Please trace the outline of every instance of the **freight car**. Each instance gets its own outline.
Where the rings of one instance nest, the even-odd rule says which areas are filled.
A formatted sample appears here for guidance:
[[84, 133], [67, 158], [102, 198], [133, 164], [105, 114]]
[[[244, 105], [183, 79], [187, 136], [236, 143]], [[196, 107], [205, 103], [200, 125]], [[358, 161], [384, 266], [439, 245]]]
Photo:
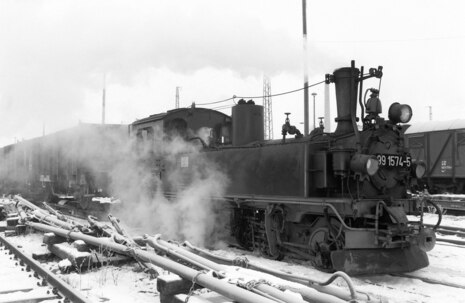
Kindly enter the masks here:
[[[165, 114], [151, 116], [132, 125], [132, 132], [141, 138], [141, 146], [161, 146], [152, 140], [155, 129], [179, 133], [186, 139], [201, 143], [201, 157], [193, 152], [176, 153], [176, 162], [157, 159], [151, 164], [153, 174], [165, 184], [171, 182], [170, 171], [177, 171], [183, 178], [168, 186], [164, 190], [177, 191], [202, 177], [204, 172], [194, 173], [206, 159], [226, 175], [229, 181], [224, 193], [215, 199], [231, 212], [230, 227], [232, 234], [243, 247], [261, 252], [271, 258], [279, 259], [287, 255], [309, 260], [322, 270], [342, 270], [350, 274], [385, 273], [412, 271], [429, 265], [426, 251], [434, 246], [435, 236], [432, 230], [422, 226], [421, 221], [412, 222], [407, 219], [407, 214], [420, 215], [422, 210], [419, 206], [420, 200], [408, 194], [408, 189], [421, 174], [404, 144], [404, 124], [410, 120], [412, 113], [410, 106], [395, 103], [390, 106], [387, 120], [380, 116], [381, 109], [378, 91], [374, 90], [364, 109], [362, 99], [363, 80], [374, 77], [382, 78], [382, 67], [370, 69], [366, 74], [352, 63], [351, 67], [341, 68], [326, 76], [327, 83], [335, 83], [337, 104], [337, 127], [334, 133], [326, 133], [321, 127], [304, 136], [291, 124], [288, 115], [282, 129], [282, 140], [263, 140], [263, 107], [242, 100], [232, 108], [232, 117], [212, 110], [195, 108], [174, 110]], [[357, 122], [357, 95], [360, 88], [360, 105], [368, 114], [363, 117], [363, 130], [359, 129]], [[208, 130], [208, 141], [197, 135], [200, 127]]]
[[87, 210], [91, 215], [109, 208], [109, 189], [112, 165], [120, 156], [120, 144], [127, 141], [128, 133], [128, 125], [121, 125], [78, 124], [78, 126], [40, 137], [6, 146], [0, 149], [0, 185], [2, 194], [19, 194], [35, 202], [49, 201], [56, 206], [71, 212], [82, 214], [82, 210]]
[[423, 161], [426, 165], [425, 181], [429, 191], [436, 194], [443, 193], [448, 193], [465, 194], [465, 120], [461, 119], [447, 121], [432, 121], [417, 123], [409, 127], [405, 133], [406, 142], [410, 149], [413, 161]]
[[[429, 193], [433, 194], [431, 197], [443, 212], [449, 211], [460, 213], [465, 213], [465, 120], [461, 119], [446, 121], [432, 121], [417, 123], [409, 127], [405, 133], [406, 144], [409, 146], [413, 161], [422, 161], [425, 165], [425, 177], [419, 181], [418, 187], [427, 189]], [[429, 210], [433, 212], [438, 211], [430, 206]]]

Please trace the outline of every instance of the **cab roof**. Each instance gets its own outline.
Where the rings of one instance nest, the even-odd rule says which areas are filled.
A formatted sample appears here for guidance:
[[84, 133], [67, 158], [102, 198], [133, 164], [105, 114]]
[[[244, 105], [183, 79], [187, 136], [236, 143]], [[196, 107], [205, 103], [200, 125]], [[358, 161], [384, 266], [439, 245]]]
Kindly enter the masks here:
[[222, 115], [225, 117], [229, 117], [229, 116], [221, 112], [215, 110], [204, 108], [192, 108], [188, 107], [190, 108], [182, 108], [170, 110], [164, 113], [155, 114], [148, 117], [137, 120], [131, 124], [134, 125], [138, 125], [143, 124], [149, 122], [153, 122], [166, 119], [169, 119], [170, 116], [178, 114], [184, 112], [211, 112], [217, 114]]

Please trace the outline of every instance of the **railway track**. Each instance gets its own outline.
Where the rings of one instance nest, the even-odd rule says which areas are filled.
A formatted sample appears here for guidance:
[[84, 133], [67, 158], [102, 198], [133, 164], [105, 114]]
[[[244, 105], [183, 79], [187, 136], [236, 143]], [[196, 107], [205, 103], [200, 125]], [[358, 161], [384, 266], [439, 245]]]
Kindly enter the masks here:
[[[104, 253], [111, 252], [129, 260], [134, 259], [141, 267], [154, 270], [157, 277], [160, 272], [168, 272], [178, 280], [157, 278], [157, 285], [160, 295], [160, 302], [179, 302], [174, 300], [177, 295], [194, 296], [205, 299], [201, 294], [194, 293], [194, 285], [200, 286], [204, 290], [238, 302], [251, 303], [285, 302], [289, 303], [304, 302], [304, 297], [310, 301], [327, 302], [346, 302], [361, 296], [352, 288], [348, 291], [335, 289], [330, 285], [336, 276], [318, 289], [309, 285], [301, 285], [295, 289], [291, 282], [280, 281], [279, 287], [262, 281], [262, 273], [257, 277], [249, 277], [250, 273], [242, 273], [239, 279], [235, 270], [191, 254], [183, 250], [176, 250], [176, 256], [171, 258], [155, 253], [155, 249], [166, 248], [171, 254], [174, 248], [157, 238], [148, 236], [136, 239], [127, 234], [115, 217], [109, 216], [110, 222], [105, 223], [89, 217], [89, 225], [84, 226], [55, 212], [48, 213], [24, 199], [18, 198], [15, 211], [7, 220], [8, 235], [15, 236], [20, 235], [15, 240], [16, 246], [26, 240], [29, 229], [44, 234], [43, 243], [47, 244], [50, 251], [61, 259], [67, 259], [81, 277], [83, 267], [90, 268], [94, 266], [103, 265], [103, 270], [95, 270], [103, 273], [107, 270], [101, 261], [113, 257]], [[45, 290], [45, 294], [56, 300], [64, 297], [63, 301], [87, 302], [78, 292], [70, 288], [52, 273], [33, 260], [23, 254], [3, 237], [4, 245], [25, 264], [43, 278], [39, 285], [51, 285], [49, 289]], [[20, 298], [19, 302], [41, 302], [42, 298], [30, 300]], [[80, 280], [74, 287], [87, 291]], [[290, 298], [283, 288], [295, 293], [296, 298]], [[117, 284], [118, 274], [112, 273], [113, 283]], [[187, 280], [189, 289], [182, 288]], [[367, 296], [362, 296], [363, 301], [368, 300]], [[83, 250], [77, 251], [78, 245]], [[180, 257], [183, 262], [177, 262]], [[148, 250], [147, 245], [153, 248]]]
[[2, 274], [0, 280], [0, 303], [27, 302], [40, 302], [44, 301], [51, 302], [75, 302], [79, 303], [90, 302], [79, 292], [72, 288], [65, 282], [53, 273], [45, 268], [39, 263], [23, 253], [14, 245], [8, 241], [4, 235], [0, 234], [0, 262], [2, 270]]
[[443, 281], [436, 279], [433, 277], [425, 277], [419, 276], [414, 273], [405, 273], [403, 274], [392, 274], [392, 276], [401, 277], [405, 278], [421, 280], [422, 281], [431, 284], [441, 285], [449, 287], [464, 289], [465, 289], [465, 285], [459, 284], [459, 283]]
[[[465, 195], [449, 194], [438, 194], [434, 195], [430, 195], [431, 199], [438, 205], [442, 213], [445, 214], [448, 212], [454, 212], [462, 214], [465, 212]], [[435, 213], [437, 210], [431, 207], [430, 212]]]
[[[449, 258], [453, 258], [462, 254], [462, 246], [445, 244], [440, 247], [443, 251], [453, 249], [447, 256], [442, 252], [432, 251], [430, 268], [409, 274], [376, 276], [363, 278], [355, 277], [349, 287], [357, 292], [347, 289], [345, 282], [341, 280], [332, 287], [324, 286], [311, 281], [324, 281], [327, 275], [319, 272], [307, 269], [290, 272], [287, 270], [280, 272], [273, 270], [274, 266], [266, 265], [264, 270], [256, 269], [253, 262], [247, 262], [244, 269], [234, 269], [234, 275], [243, 274], [250, 278], [252, 282], [258, 282], [251, 291], [260, 292], [267, 291], [270, 295], [282, 298], [283, 294], [267, 284], [259, 283], [259, 278], [250, 275], [249, 270], [261, 271], [272, 276], [307, 286], [311, 285], [314, 290], [320, 291], [325, 295], [331, 295], [331, 300], [351, 301], [355, 297], [362, 302], [384, 302], [384, 298], [393, 297], [399, 297], [403, 299], [395, 302], [437, 302], [438, 297], [437, 293], [450, 290], [465, 293], [465, 279], [462, 274], [465, 270], [461, 268], [457, 262], [458, 269], [444, 266]], [[24, 291], [17, 292], [21, 285], [10, 284], [3, 282], [0, 275], [0, 291], [8, 285], [6, 292], [20, 298], [14, 300], [2, 301], [4, 295], [0, 292], [0, 302], [40, 302], [44, 299], [40, 296], [47, 296], [48, 302], [87, 302], [85, 298], [74, 298], [80, 294], [76, 289], [84, 291], [93, 298], [104, 298], [103, 292], [98, 294], [85, 283], [74, 285], [74, 289], [67, 290], [55, 285], [52, 278], [54, 274], [45, 272], [41, 274], [42, 266], [36, 263], [37, 269], [27, 262], [38, 263], [33, 260], [27, 261], [28, 257], [19, 255], [13, 263], [16, 254], [14, 246], [23, 245], [21, 241], [28, 241], [26, 236], [20, 236], [15, 239], [0, 237], [0, 243], [3, 243], [0, 252], [0, 263], [5, 273], [13, 272], [13, 275], [27, 274], [18, 279], [24, 281], [27, 285], [23, 287]], [[217, 285], [213, 287], [213, 283], [220, 283], [224, 278], [217, 281], [208, 276], [207, 271], [232, 274], [228, 271], [224, 271], [219, 264], [226, 264], [230, 263], [236, 266], [243, 266], [234, 262], [243, 261], [242, 252], [235, 256], [231, 257], [233, 261], [224, 260], [212, 263], [199, 257], [209, 255], [204, 251], [198, 251], [199, 256], [195, 256], [184, 251], [183, 247], [175, 247], [156, 237], [143, 238], [135, 237], [134, 240], [143, 240], [145, 244], [159, 252], [164, 250], [164, 254], [172, 256], [169, 261], [164, 257], [153, 254], [152, 250], [142, 251], [134, 246], [130, 249], [119, 244], [114, 244], [110, 246], [124, 254], [129, 252], [141, 263], [148, 262], [160, 266], [160, 272], [179, 272], [189, 284], [186, 292], [180, 292], [179, 295], [191, 296], [193, 300], [199, 298], [207, 302], [201, 291], [197, 293], [192, 291], [192, 285], [202, 285], [201, 290], [209, 290], [224, 286]], [[84, 240], [90, 244], [109, 246], [98, 238], [89, 237], [81, 234], [73, 229], [62, 229], [68, 226], [62, 222], [63, 228], [51, 227], [28, 219], [25, 224], [34, 229], [53, 233], [60, 236], [75, 240]], [[451, 226], [440, 226], [439, 230], [448, 231], [452, 234], [464, 232], [459, 228]], [[185, 259], [182, 264], [192, 263], [195, 269], [181, 268], [181, 264], [175, 264], [171, 262], [179, 259]], [[52, 214], [43, 218], [36, 212], [32, 213], [40, 219], [55, 224], [56, 220], [51, 220]], [[431, 289], [418, 289], [417, 285], [426, 283], [431, 284]], [[113, 282], [118, 280], [118, 272], [116, 268], [112, 274]], [[3, 260], [4, 255], [14, 265], [4, 265]], [[186, 245], [185, 249], [192, 252], [200, 250]], [[284, 295], [281, 301], [290, 302], [296, 302]], [[268, 262], [257, 258], [255, 266]], [[159, 290], [160, 302], [166, 302], [160, 299], [167, 294]], [[148, 290], [147, 286], [141, 284], [141, 291]], [[80, 276], [79, 281], [89, 280], [90, 276], [86, 278]], [[36, 297], [32, 300], [28, 299], [31, 293]], [[108, 268], [103, 268], [102, 272], [109, 272]], [[99, 277], [104, 276], [96, 271], [95, 274]], [[299, 291], [287, 285], [291, 291]], [[242, 291], [245, 299], [249, 294]], [[243, 302], [257, 302], [248, 299]], [[274, 280], [274, 278], [268, 278], [269, 282]], [[404, 284], [412, 287], [398, 286]], [[5, 278], [7, 282], [13, 279]], [[98, 288], [94, 284], [90, 287]], [[10, 244], [7, 240], [16, 244]], [[63, 279], [68, 278], [64, 274]], [[74, 283], [68, 279], [71, 285]], [[124, 285], [118, 285], [119, 289]], [[309, 295], [306, 291], [303, 295]], [[148, 302], [145, 300], [136, 302]], [[263, 277], [261, 273], [258, 277]], [[151, 300], [155, 299], [151, 295]]]
[[[461, 246], [465, 246], [465, 240], [445, 238], [442, 235], [448, 236], [456, 236], [460, 238], [465, 238], [465, 228], [450, 226], [441, 225], [436, 229], [436, 233], [441, 235], [442, 236], [437, 236], [436, 239], [437, 242], [449, 243], [454, 244]], [[435, 227], [431, 224], [423, 224], [426, 226], [431, 227]]]

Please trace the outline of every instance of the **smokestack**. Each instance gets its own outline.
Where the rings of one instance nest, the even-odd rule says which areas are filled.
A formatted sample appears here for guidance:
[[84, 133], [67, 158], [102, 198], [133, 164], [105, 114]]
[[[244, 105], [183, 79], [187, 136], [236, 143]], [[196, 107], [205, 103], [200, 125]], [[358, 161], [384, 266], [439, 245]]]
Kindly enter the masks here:
[[103, 86], [102, 103], [102, 124], [105, 124], [105, 114], [106, 106], [105, 102], [106, 84], [106, 74], [104, 74], [103, 81]]
[[337, 125], [335, 132], [337, 134], [349, 133], [355, 131], [352, 122], [352, 115], [355, 116], [356, 110], [357, 91], [358, 83], [359, 69], [352, 67], [346, 67], [335, 70], [333, 74], [336, 92], [337, 110], [338, 115], [336, 119]]

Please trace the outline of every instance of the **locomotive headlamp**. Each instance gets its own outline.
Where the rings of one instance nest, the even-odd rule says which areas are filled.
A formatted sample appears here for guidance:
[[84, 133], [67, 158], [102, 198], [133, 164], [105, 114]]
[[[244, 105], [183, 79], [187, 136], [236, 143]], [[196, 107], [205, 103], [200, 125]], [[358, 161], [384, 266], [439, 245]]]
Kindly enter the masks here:
[[358, 154], [356, 154], [351, 158], [350, 165], [351, 170], [357, 173], [367, 174], [370, 176], [372, 176], [376, 174], [379, 168], [379, 165], [378, 161], [374, 156], [370, 155]]
[[388, 116], [389, 120], [396, 124], [399, 123], [405, 123], [409, 122], [413, 114], [412, 110], [410, 106], [406, 104], [399, 104], [397, 101], [390, 106], [388, 113]]
[[414, 163], [413, 164], [413, 169], [414, 177], [418, 178], [416, 179], [422, 179], [426, 172], [426, 164], [422, 161], [418, 161]]

